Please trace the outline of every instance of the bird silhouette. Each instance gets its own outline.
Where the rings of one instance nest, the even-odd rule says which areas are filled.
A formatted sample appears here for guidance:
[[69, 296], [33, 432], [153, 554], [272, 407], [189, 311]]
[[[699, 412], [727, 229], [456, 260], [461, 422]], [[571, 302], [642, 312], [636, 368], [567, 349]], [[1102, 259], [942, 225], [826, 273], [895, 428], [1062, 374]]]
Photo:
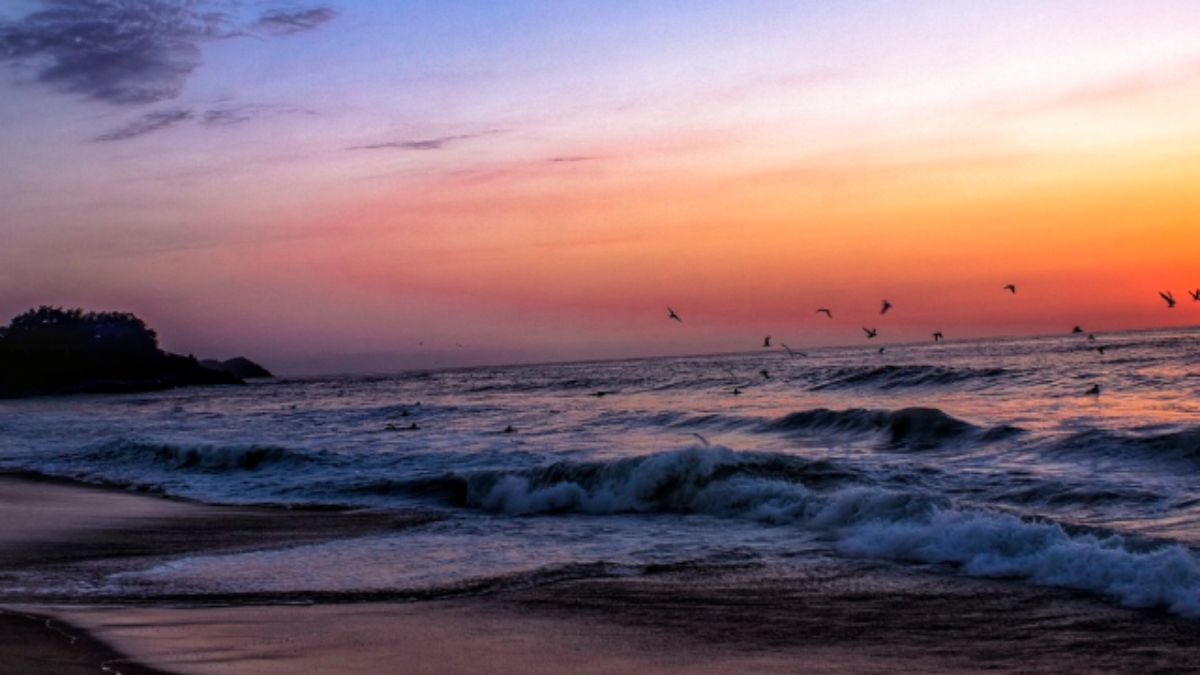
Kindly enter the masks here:
[[740, 395], [742, 392], [740, 388], [736, 387], [732, 390], [732, 395]]
[[1008, 290], [1011, 294], [1015, 295], [1017, 291], [1016, 290], [1016, 286], [1013, 284], [1008, 284], [1003, 287], [1004, 290]]
[[1082, 328], [1080, 326], [1076, 325], [1072, 330], [1072, 334], [1080, 334], [1084, 332]]
[[1087, 339], [1090, 343], [1096, 341], [1096, 337], [1093, 333], [1089, 333]]
[[769, 335], [765, 337], [764, 338], [762, 346], [764, 348], [769, 348], [771, 345], [771, 338]]
[[1176, 301], [1171, 291], [1160, 291], [1159, 294], [1162, 299], [1166, 302], [1168, 309], [1174, 308], [1176, 304]]
[[1095, 349], [1100, 355], [1104, 355], [1105, 351], [1105, 347], [1101, 346], [1097, 346]]
[[764, 369], [763, 369], [759, 371], [761, 375], [762, 375], [764, 379], [770, 379], [770, 375], [768, 370]]
[[832, 313], [830, 309], [826, 308], [820, 308], [816, 310], [816, 313], [823, 313], [828, 317], [826, 318], [832, 319]]
[[785, 343], [780, 343], [781, 346], [789, 355], [794, 357], [797, 356], [807, 357], [806, 353], [798, 351], [792, 349]]
[[1094, 384], [1090, 389], [1085, 392], [1085, 395], [1092, 396], [1100, 396], [1101, 388], [1099, 384]]
[[878, 350], [878, 354], [882, 355], [885, 351], [885, 347], [880, 347]]
[[1194, 291], [1189, 290], [1188, 292], [1194, 302], [1200, 301], [1200, 287]]
[[698, 433], [693, 432], [692, 435], [699, 439], [704, 446], [705, 447], [710, 447], [710, 443], [705, 437]]
[[878, 336], [877, 329], [863, 327], [862, 329], [866, 335], [866, 339], [872, 339]]
[[682, 319], [678, 315], [672, 308], [668, 307], [668, 319], [672, 319], [678, 322], [682, 323]]
[[934, 343], [939, 342], [943, 339], [943, 335], [941, 331], [937, 331], [932, 334], [932, 336], [935, 341], [936, 342]]
[[882, 300], [880, 313], [881, 315], [885, 314], [892, 308], [892, 304], [886, 299]]

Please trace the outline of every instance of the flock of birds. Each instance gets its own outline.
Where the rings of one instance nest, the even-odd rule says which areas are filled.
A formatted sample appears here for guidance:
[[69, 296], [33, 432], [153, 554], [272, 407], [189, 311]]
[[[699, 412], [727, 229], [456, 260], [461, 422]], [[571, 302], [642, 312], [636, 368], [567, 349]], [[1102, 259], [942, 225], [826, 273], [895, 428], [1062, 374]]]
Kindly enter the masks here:
[[[1177, 303], [1172, 291], [1159, 291], [1159, 297], [1166, 303], [1167, 309], [1174, 309]], [[867, 340], [878, 338], [879, 333], [877, 328], [863, 326], [862, 329]], [[893, 308], [893, 304], [887, 299], [883, 299], [881, 303], [880, 316], [885, 315]], [[784, 343], [779, 344], [790, 356], [808, 356], [803, 352], [794, 350]], [[667, 307], [668, 319], [683, 323], [682, 319], [673, 308]], [[1200, 302], [1200, 288], [1187, 291], [1193, 302]], [[829, 319], [833, 318], [832, 309], [825, 307], [816, 309], [816, 313], [823, 314]], [[1001, 289], [1015, 296], [1017, 292], [1016, 284], [1009, 284], [1004, 285]], [[935, 343], [939, 343], [944, 340], [944, 334], [940, 330], [932, 332], [932, 337]], [[1089, 395], [1098, 396], [1100, 392], [1100, 385], [1096, 384], [1085, 393]], [[763, 338], [762, 348], [771, 348], [771, 335]], [[1071, 330], [1072, 334], [1081, 334], [1085, 332], [1081, 326], [1077, 325]], [[767, 380], [770, 376], [769, 371], [763, 369], [758, 372]], [[1103, 355], [1105, 351], [1104, 346], [1098, 344], [1095, 348], [1099, 354]], [[1088, 332], [1087, 341], [1095, 342], [1096, 338], [1094, 334]], [[734, 395], [742, 393], [740, 388], [735, 387], [733, 391]], [[886, 347], [879, 347], [878, 353], [883, 354]]]

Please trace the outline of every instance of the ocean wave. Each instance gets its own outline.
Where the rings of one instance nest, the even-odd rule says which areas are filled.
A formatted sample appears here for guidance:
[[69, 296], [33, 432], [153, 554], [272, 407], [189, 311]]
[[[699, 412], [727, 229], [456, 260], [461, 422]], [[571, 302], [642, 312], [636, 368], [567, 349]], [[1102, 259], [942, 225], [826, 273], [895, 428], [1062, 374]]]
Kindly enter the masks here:
[[1052, 442], [1047, 446], [1046, 451], [1051, 454], [1076, 454], [1088, 457], [1147, 459], [1156, 460], [1179, 460], [1200, 462], [1200, 426], [1157, 433], [1125, 433], [1101, 429], [1091, 429], [1072, 434]]
[[315, 458], [310, 454], [277, 446], [263, 445], [229, 446], [201, 445], [189, 446], [122, 440], [109, 442], [84, 452], [80, 458], [88, 465], [152, 465], [173, 470], [188, 470], [212, 472], [233, 471], [254, 471], [270, 465], [307, 463]]
[[816, 431], [840, 433], [875, 434], [884, 433], [891, 445], [922, 449], [934, 448], [949, 441], [971, 439], [987, 442], [997, 441], [1022, 432], [1019, 428], [1008, 426], [982, 428], [954, 417], [937, 408], [911, 407], [893, 411], [864, 409], [835, 410], [820, 408], [792, 413], [770, 423], [768, 427], [775, 431]]
[[[483, 473], [425, 483], [426, 490], [452, 488], [460, 504], [486, 511], [521, 516], [572, 513], [603, 515], [635, 513], [696, 513], [798, 527], [829, 538], [837, 550], [847, 554], [903, 561], [954, 564], [968, 575], [1013, 578], [1100, 593], [1134, 607], [1162, 606], [1184, 616], [1200, 617], [1200, 565], [1193, 554], [1181, 546], [1135, 547], [1116, 534], [1072, 533], [1052, 521], [1022, 519], [1010, 514], [957, 507], [943, 495], [917, 490], [899, 490], [812, 479], [838, 470], [835, 465], [789, 457], [736, 452], [720, 447], [691, 448], [604, 463], [561, 463], [534, 470]], [[420, 487], [411, 483], [391, 487], [411, 491]]]
[[827, 379], [811, 387], [813, 391], [869, 386], [880, 389], [887, 389], [943, 386], [969, 382], [995, 380], [1009, 375], [1010, 371], [1003, 368], [953, 368], [931, 365], [887, 365], [875, 367], [859, 367], [841, 368], [833, 370]]

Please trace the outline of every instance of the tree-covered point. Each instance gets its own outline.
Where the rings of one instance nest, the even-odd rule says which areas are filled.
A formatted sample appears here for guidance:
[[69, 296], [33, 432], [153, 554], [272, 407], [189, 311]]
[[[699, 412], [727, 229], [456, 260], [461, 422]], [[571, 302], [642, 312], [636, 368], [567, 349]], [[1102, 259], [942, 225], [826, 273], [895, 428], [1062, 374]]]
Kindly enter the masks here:
[[0, 397], [83, 392], [144, 391], [196, 384], [240, 384], [241, 379], [229, 373], [206, 369], [193, 357], [166, 353], [159, 348], [156, 333], [134, 314], [119, 312], [86, 312], [82, 310], [42, 306], [14, 317], [6, 329], [0, 330]]

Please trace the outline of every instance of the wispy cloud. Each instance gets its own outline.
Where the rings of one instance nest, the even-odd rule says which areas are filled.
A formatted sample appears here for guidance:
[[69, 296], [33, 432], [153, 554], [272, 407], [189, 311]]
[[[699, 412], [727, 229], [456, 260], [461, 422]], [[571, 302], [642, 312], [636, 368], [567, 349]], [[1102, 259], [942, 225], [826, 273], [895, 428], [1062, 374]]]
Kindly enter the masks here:
[[[243, 35], [230, 17], [218, 11], [203, 11], [205, 0], [42, 0], [46, 8], [14, 21], [0, 22], [0, 60], [28, 64], [35, 70], [37, 81], [62, 91], [115, 105], [143, 105], [176, 98], [188, 79], [202, 63], [200, 45], [206, 41]], [[299, 11], [267, 11], [255, 25], [279, 36], [311, 29], [331, 19], [335, 14], [325, 7]]]
[[271, 10], [264, 13], [254, 24], [255, 28], [277, 35], [289, 35], [311, 30], [333, 19], [337, 14], [329, 7], [318, 7], [299, 11], [279, 10]]
[[547, 160], [552, 163], [573, 163], [595, 161], [601, 158], [600, 157], [594, 156], [589, 156], [577, 155], [575, 156], [560, 156], [552, 157]]
[[131, 139], [174, 126], [193, 117], [194, 113], [190, 110], [176, 108], [168, 110], [158, 111], [143, 115], [130, 124], [98, 136], [93, 140], [101, 142], [111, 142]]
[[139, 137], [149, 133], [169, 128], [194, 119], [201, 124], [208, 127], [226, 127], [245, 123], [261, 117], [290, 114], [315, 114], [313, 111], [294, 107], [258, 104], [228, 104], [207, 109], [189, 109], [180, 107], [143, 114], [130, 123], [96, 137], [92, 140], [103, 142], [120, 141]]
[[347, 150], [383, 150], [392, 149], [422, 151], [439, 150], [453, 143], [501, 133], [505, 130], [491, 129], [485, 131], [423, 139], [410, 139], [367, 144], [347, 147]]

